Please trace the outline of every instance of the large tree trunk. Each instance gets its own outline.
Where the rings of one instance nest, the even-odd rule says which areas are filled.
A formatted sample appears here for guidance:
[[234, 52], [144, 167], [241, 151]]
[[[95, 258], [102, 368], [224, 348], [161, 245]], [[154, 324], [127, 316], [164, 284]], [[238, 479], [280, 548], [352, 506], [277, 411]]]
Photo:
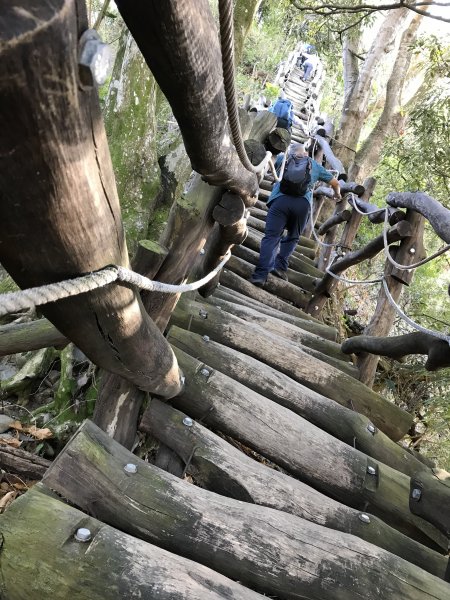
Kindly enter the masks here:
[[118, 0], [117, 6], [152, 72], [170, 104], [181, 131], [187, 152], [190, 158], [193, 169], [204, 176], [205, 180], [214, 185], [227, 187], [242, 197], [245, 202], [250, 204], [257, 191], [257, 177], [243, 167], [230, 140], [223, 82], [220, 46], [214, 21], [207, 0], [192, 2], [171, 0], [163, 3], [150, 3], [145, 0], [134, 1]]
[[[2, 575], [0, 586], [2, 600], [48, 600], [66, 600], [70, 598], [78, 600], [119, 600], [139, 598], [165, 600], [225, 600], [262, 600], [262, 596], [232, 581], [212, 570], [117, 530], [70, 506], [58, 499], [39, 484], [13, 503], [6, 513], [0, 517], [0, 529], [2, 537], [1, 561]], [[93, 538], [85, 543], [75, 540], [75, 534], [79, 528], [89, 529]], [[90, 512], [98, 512], [90, 506]]]
[[184, 425], [185, 414], [154, 398], [146, 409], [140, 428], [160, 440], [180, 456], [186, 466], [186, 470], [201, 487], [236, 499], [274, 508], [341, 532], [349, 533], [399, 556], [441, 578], [445, 578], [448, 561], [446, 557], [418, 543], [390, 527], [377, 517], [363, 514], [320, 493], [296, 479], [251, 458], [199, 423], [195, 423], [195, 439], [190, 428]]
[[412, 56], [412, 46], [417, 36], [418, 30], [424, 15], [416, 15], [402, 35], [399, 48], [386, 89], [386, 95], [382, 112], [376, 124], [356, 154], [349, 170], [349, 178], [361, 180], [368, 176], [376, 167], [380, 158], [384, 140], [389, 135], [396, 130], [398, 126], [404, 119], [400, 112], [401, 96]]
[[241, 61], [245, 38], [249, 32], [253, 22], [253, 20], [261, 3], [261, 0], [237, 0], [234, 7], [234, 17], [233, 21], [234, 31], [234, 47], [235, 65], [237, 66]]
[[[64, 280], [97, 270], [109, 264], [129, 265], [127, 251], [112, 168], [95, 87], [80, 86], [77, 40], [86, 27], [85, 11], [81, 2], [55, 1], [50, 4], [22, 3], [21, 10], [8, 9], [3, 20], [1, 63], [1, 92], [4, 123], [0, 152], [3, 157], [3, 166], [0, 175], [0, 260], [21, 287], [30, 287]], [[136, 291], [124, 285], [113, 284], [100, 289], [46, 305], [41, 310], [63, 335], [68, 337], [95, 363], [126, 378], [142, 389], [168, 398], [180, 390], [179, 373], [173, 353], [161, 334], [144, 310]]]
[[[72, 440], [70, 446], [60, 455], [47, 475], [46, 482], [62, 495], [88, 511], [93, 505], [99, 518], [126, 531], [210, 567], [262, 593], [288, 600], [298, 600], [300, 588], [305, 599], [337, 600], [335, 599], [358, 600], [362, 595], [369, 600], [379, 599], [378, 586], [383, 586], [385, 600], [434, 598], [444, 600], [450, 589], [447, 583], [388, 553], [351, 536], [345, 535], [273, 509], [240, 502], [200, 489], [163, 472], [135, 457], [91, 424], [87, 423]], [[138, 473], [124, 476], [123, 464], [136, 464]], [[323, 561], [327, 561], [327, 573], [334, 573], [332, 585], [323, 574]], [[377, 587], [370, 582], [376, 577]], [[377, 568], [373, 567], [375, 555]]]
[[[342, 161], [345, 167], [349, 166], [354, 157], [362, 126], [367, 115], [367, 107], [370, 89], [380, 62], [383, 56], [389, 49], [409, 13], [408, 8], [403, 8], [389, 11], [383, 21], [360, 69], [355, 83], [347, 85], [348, 93], [345, 97], [339, 128], [336, 138], [337, 142], [334, 146], [335, 153]], [[354, 65], [349, 71], [354, 79], [355, 73]], [[347, 47], [345, 52], [351, 51]]]

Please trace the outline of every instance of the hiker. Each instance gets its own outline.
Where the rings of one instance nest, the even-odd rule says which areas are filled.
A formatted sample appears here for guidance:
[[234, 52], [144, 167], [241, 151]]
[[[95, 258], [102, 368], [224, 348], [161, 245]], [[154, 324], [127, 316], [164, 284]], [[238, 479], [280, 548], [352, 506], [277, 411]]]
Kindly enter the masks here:
[[291, 101], [286, 98], [283, 93], [282, 93], [274, 105], [268, 108], [268, 111], [271, 112], [277, 116], [277, 127], [287, 129], [290, 133], [294, 119], [293, 105]]
[[[289, 259], [295, 249], [301, 234], [308, 220], [312, 198], [313, 185], [318, 181], [329, 183], [333, 188], [336, 201], [341, 200], [339, 182], [332, 174], [314, 160], [309, 157], [303, 144], [295, 143], [291, 147], [285, 166], [284, 173], [281, 182], [275, 184], [272, 192], [267, 203], [269, 208], [266, 220], [265, 234], [261, 242], [259, 262], [249, 281], [260, 288], [265, 284], [268, 274], [271, 273], [288, 282], [287, 272]], [[281, 153], [277, 158], [275, 165], [278, 170], [284, 157]], [[288, 234], [282, 236], [286, 228]]]
[[316, 68], [318, 64], [319, 58], [317, 55], [312, 54], [307, 56], [306, 60], [303, 63], [304, 74], [301, 80], [305, 82], [309, 80], [310, 76]]

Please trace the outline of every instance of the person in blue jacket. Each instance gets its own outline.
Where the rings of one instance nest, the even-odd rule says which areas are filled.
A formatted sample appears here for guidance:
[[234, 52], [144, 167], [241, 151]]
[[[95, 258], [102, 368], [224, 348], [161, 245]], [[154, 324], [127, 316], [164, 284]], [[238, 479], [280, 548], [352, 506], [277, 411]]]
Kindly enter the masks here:
[[[312, 199], [312, 192], [314, 184], [319, 180], [328, 183], [332, 186], [336, 201], [341, 201], [339, 182], [332, 174], [311, 158], [311, 180], [307, 190], [303, 196], [291, 196], [283, 194], [280, 190], [280, 183], [275, 183], [267, 204], [269, 208], [266, 220], [265, 233], [261, 243], [259, 262], [249, 281], [261, 288], [265, 284], [268, 274], [271, 273], [287, 281], [287, 272], [289, 260], [308, 221]], [[291, 145], [289, 155], [297, 158], [308, 156], [303, 144], [296, 143]], [[282, 164], [283, 154], [277, 156], [275, 166], [278, 170]], [[282, 238], [285, 228], [288, 232]]]

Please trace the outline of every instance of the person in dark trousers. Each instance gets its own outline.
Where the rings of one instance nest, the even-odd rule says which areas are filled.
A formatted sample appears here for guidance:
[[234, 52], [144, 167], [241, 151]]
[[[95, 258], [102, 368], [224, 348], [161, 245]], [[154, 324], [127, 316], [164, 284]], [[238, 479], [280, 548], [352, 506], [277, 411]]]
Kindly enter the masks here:
[[[311, 179], [306, 192], [301, 196], [294, 196], [283, 194], [280, 190], [280, 183], [276, 183], [267, 203], [269, 208], [266, 220], [265, 234], [261, 242], [259, 263], [249, 280], [255, 285], [261, 287], [265, 284], [268, 274], [272, 273], [281, 279], [288, 280], [287, 273], [289, 259], [292, 254], [307, 223], [312, 201], [312, 191], [314, 184], [318, 181], [329, 183], [333, 188], [336, 201], [341, 201], [339, 182], [333, 175], [313, 159], [310, 159], [310, 175]], [[303, 144], [296, 143], [291, 146], [289, 156], [293, 158], [307, 157], [308, 155]], [[283, 155], [279, 154], [275, 164], [277, 169], [281, 166]], [[285, 228], [288, 232], [282, 238]], [[286, 164], [291, 159], [287, 158]]]

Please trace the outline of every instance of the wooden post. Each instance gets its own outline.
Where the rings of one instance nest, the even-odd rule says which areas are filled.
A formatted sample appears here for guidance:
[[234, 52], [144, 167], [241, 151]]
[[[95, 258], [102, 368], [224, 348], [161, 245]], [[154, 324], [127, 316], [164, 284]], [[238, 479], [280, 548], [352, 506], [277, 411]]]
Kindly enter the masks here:
[[[215, 495], [171, 476], [135, 457], [91, 424], [86, 424], [74, 437], [65, 452], [61, 453], [46, 476], [46, 483], [77, 505], [87, 510], [93, 505], [96, 513], [101, 519], [124, 530], [205, 565], [261, 593], [290, 600], [298, 599], [298, 589], [307, 598], [336, 599], [335, 584], [331, 587], [324, 577], [320, 565], [326, 560], [329, 568], [335, 570], [342, 596], [350, 600], [358, 600], [362, 595], [369, 600], [379, 598], [377, 587], [370, 584], [375, 552], [378, 583], [386, 590], [392, 589], [393, 593], [385, 597], [390, 600], [407, 596], [414, 600], [427, 597], [444, 600], [450, 589], [448, 584], [399, 558], [351, 536], [322, 527], [280, 511]], [[137, 466], [137, 474], [124, 475], [123, 465], [131, 462]], [[273, 556], [277, 559], [277, 569], [273, 568]], [[306, 571], [304, 565], [307, 559], [309, 567]], [[414, 586], [409, 582], [414, 575]]]
[[[402, 240], [398, 250], [395, 254], [396, 261], [400, 264], [408, 265], [418, 261], [423, 257], [423, 234], [425, 219], [421, 214], [408, 208], [406, 220], [411, 226], [412, 231], [411, 236]], [[364, 335], [387, 336], [392, 327], [396, 313], [394, 308], [387, 299], [383, 286], [382, 285], [378, 298], [375, 312], [369, 324], [364, 331]], [[384, 274], [387, 279], [390, 292], [395, 302], [399, 301], [404, 283], [408, 286], [413, 276], [413, 272], [403, 271], [397, 274], [396, 270], [387, 259]], [[379, 356], [370, 354], [359, 356], [357, 362], [360, 372], [360, 381], [371, 387], [374, 383]]]
[[[3, 18], [3, 42], [0, 53], [0, 95], [4, 122], [0, 152], [3, 158], [0, 176], [0, 260], [21, 288], [25, 288], [64, 280], [99, 269], [109, 264], [129, 265], [127, 251], [112, 168], [95, 86], [80, 78], [78, 37], [88, 28], [83, 2], [57, 2], [41, 5], [27, 0], [16, 10], [7, 11]], [[113, 284], [100, 289], [46, 305], [41, 310], [61, 333], [71, 340], [96, 364], [127, 379], [140, 388], [165, 397], [176, 395], [180, 389], [180, 376], [174, 355], [161, 333], [143, 309], [138, 293], [129, 286]]]

